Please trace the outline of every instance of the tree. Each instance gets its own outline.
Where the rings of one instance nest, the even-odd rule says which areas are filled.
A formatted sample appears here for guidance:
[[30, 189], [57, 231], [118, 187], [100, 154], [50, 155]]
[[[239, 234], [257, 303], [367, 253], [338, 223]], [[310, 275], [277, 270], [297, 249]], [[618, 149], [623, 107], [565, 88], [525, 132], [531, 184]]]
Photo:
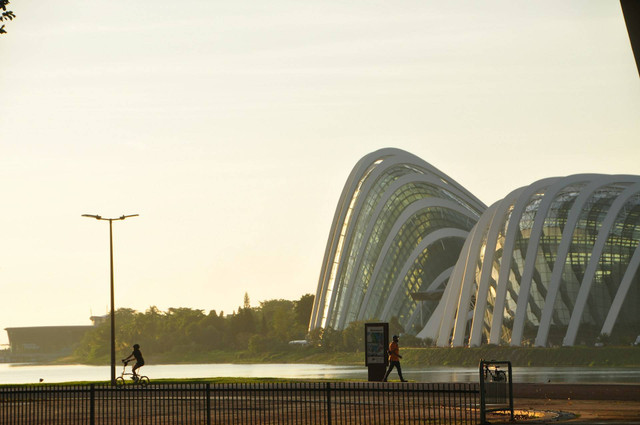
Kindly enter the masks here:
[[249, 292], [245, 292], [244, 299], [244, 307], [245, 309], [249, 309], [250, 307], [250, 299], [248, 293]]
[[[2, 13], [0, 16], [0, 22], [9, 21], [11, 21], [16, 17], [14, 13], [6, 8], [9, 3], [9, 0], [0, 0], [0, 9], [2, 9]], [[6, 34], [6, 31], [4, 29], [5, 25], [1, 25], [0, 28], [0, 34]]]
[[297, 323], [307, 328], [308, 328], [310, 321], [311, 314], [313, 306], [314, 299], [314, 295], [310, 294], [304, 294], [299, 300], [295, 302], [294, 310]]
[[276, 341], [281, 342], [287, 342], [294, 339], [303, 339], [307, 331], [308, 321], [303, 325], [299, 324], [296, 318], [296, 301], [277, 299], [260, 302], [264, 322], [263, 327], [266, 326], [268, 334]]
[[349, 324], [342, 332], [342, 349], [349, 351], [358, 352], [364, 349], [364, 331], [365, 321], [354, 321]]

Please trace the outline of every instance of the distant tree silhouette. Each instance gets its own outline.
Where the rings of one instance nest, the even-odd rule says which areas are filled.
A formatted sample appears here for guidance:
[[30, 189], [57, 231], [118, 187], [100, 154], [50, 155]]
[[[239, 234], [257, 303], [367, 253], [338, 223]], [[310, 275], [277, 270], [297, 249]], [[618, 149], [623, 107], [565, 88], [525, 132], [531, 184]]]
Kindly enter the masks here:
[[[0, 16], [0, 22], [8, 21], [12, 21], [16, 16], [15, 15], [11, 10], [7, 10], [7, 6], [10, 2], [7, 0], [0, 0], [0, 9], [2, 9], [2, 13]], [[6, 34], [5, 26], [4, 24], [0, 26], [0, 34]]]
[[304, 294], [299, 300], [295, 302], [295, 306], [294, 308], [296, 323], [308, 329], [309, 324], [315, 296], [311, 294]]
[[[116, 311], [116, 351], [127, 354], [134, 343], [140, 344], [151, 363], [154, 359], [167, 359], [171, 361], [189, 361], [193, 359], [215, 358], [214, 351], [236, 352], [246, 350], [254, 354], [298, 350], [299, 346], [291, 346], [288, 341], [305, 339], [314, 298], [311, 294], [304, 295], [298, 300], [286, 300], [280, 299], [261, 301], [259, 307], [250, 307], [249, 293], [245, 293], [244, 307], [229, 315], [212, 310], [207, 314], [201, 309], [169, 307], [165, 312], [152, 305], [144, 313], [128, 308], [121, 308]], [[109, 357], [109, 320], [88, 331], [75, 350], [76, 357], [84, 362], [98, 364], [107, 362]], [[343, 348], [341, 332], [329, 330], [323, 343], [326, 348], [335, 351]], [[350, 345], [359, 349], [363, 343], [359, 339], [362, 333], [361, 328], [355, 331], [357, 338], [348, 338]], [[321, 345], [319, 340], [315, 345]]]

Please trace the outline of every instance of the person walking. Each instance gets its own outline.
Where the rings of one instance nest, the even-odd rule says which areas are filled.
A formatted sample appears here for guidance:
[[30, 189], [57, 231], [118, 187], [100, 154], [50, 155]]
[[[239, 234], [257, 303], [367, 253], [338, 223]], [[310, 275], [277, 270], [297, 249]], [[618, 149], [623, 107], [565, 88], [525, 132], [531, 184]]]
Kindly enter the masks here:
[[384, 377], [383, 382], [387, 382], [388, 377], [393, 369], [395, 367], [400, 378], [402, 382], [408, 382], [403, 377], [400, 364], [400, 360], [402, 357], [399, 353], [399, 344], [398, 346], [399, 337], [393, 334], [392, 341], [389, 345], [389, 366], [386, 372]]

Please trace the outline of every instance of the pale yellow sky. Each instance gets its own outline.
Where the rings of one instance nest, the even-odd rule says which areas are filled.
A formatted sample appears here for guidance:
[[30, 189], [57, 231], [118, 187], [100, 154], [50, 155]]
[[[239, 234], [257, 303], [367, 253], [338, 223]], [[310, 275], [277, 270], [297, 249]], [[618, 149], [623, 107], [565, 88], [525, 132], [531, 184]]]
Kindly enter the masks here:
[[618, 1], [416, 1], [230, 2], [186, 0], [182, 2], [112, 1], [108, 6], [79, 1], [23, 0], [10, 3], [17, 16], [0, 39], [0, 291], [0, 343], [7, 342], [3, 328], [16, 326], [88, 324], [90, 314], [104, 314], [108, 307], [108, 224], [79, 217], [85, 213], [112, 216], [137, 213], [141, 216], [115, 223], [116, 305], [144, 311], [148, 306], [235, 310], [248, 292], [253, 304], [272, 298], [294, 299], [315, 290], [334, 208], [351, 167], [365, 154], [383, 147], [397, 147], [422, 157], [490, 204], [516, 188], [544, 177], [585, 172], [640, 174], [640, 83]]

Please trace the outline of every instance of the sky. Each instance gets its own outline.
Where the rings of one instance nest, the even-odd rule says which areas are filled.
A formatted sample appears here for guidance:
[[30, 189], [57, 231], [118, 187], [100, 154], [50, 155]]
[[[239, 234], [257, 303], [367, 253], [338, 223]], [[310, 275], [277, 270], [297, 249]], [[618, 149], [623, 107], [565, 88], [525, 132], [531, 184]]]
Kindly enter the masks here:
[[8, 343], [4, 327], [90, 324], [89, 316], [106, 314], [109, 307], [109, 222], [85, 218], [82, 213], [109, 217], [140, 214], [114, 224], [115, 306], [136, 309], [185, 307], [229, 313], [239, 308], [247, 292], [254, 307], [269, 299], [295, 299], [315, 291], [334, 211], [347, 176], [360, 157], [383, 147], [399, 148], [415, 154], [453, 178], [488, 205], [541, 178], [579, 173], [640, 174], [640, 80], [618, 0], [517, 1], [512, 0], [464, 1], [403, 0], [397, 1], [250, 1], [186, 0], [179, 2], [113, 0], [107, 5], [77, 0], [13, 0], [9, 6], [17, 16], [0, 40], [0, 344]]

